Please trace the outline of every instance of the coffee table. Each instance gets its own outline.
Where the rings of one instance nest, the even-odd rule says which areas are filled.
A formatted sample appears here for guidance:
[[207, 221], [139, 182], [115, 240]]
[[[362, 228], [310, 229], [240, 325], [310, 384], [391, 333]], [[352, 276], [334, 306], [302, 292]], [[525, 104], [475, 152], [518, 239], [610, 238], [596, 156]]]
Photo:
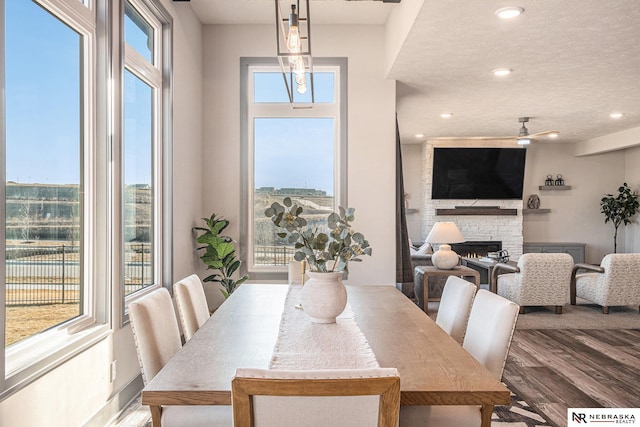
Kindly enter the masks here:
[[478, 271], [463, 265], [458, 265], [451, 269], [447, 270], [439, 269], [434, 266], [416, 266], [414, 271], [423, 273], [423, 290], [424, 312], [428, 314], [428, 278], [431, 276], [455, 276], [463, 278], [471, 277], [476, 286], [479, 288], [480, 284], [480, 275]]

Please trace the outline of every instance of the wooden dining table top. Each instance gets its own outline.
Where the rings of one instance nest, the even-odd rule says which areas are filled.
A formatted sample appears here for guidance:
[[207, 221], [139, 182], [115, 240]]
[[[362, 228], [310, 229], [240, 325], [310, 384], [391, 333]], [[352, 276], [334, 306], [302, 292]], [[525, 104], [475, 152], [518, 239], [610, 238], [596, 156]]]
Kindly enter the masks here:
[[[486, 409], [511, 402], [509, 390], [401, 292], [391, 286], [347, 286], [348, 300], [358, 323], [381, 367], [396, 367], [401, 379], [401, 405], [484, 405]], [[165, 405], [231, 405], [231, 381], [238, 367], [267, 369], [277, 340], [280, 322], [288, 286], [275, 284], [242, 284], [145, 387], [142, 393], [142, 404], [154, 406]]]

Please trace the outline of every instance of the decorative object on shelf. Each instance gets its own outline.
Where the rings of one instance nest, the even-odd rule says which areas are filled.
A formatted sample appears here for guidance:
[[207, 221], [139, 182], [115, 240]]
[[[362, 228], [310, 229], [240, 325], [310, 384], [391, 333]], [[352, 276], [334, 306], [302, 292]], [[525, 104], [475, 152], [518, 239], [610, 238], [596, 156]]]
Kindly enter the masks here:
[[408, 210], [409, 208], [409, 204], [410, 194], [408, 193], [404, 193], [403, 197], [405, 209]]
[[558, 186], [564, 186], [565, 184], [565, 182], [561, 174], [558, 174], [555, 180], [555, 185]]
[[550, 174], [549, 173], [546, 177], [545, 184], [547, 186], [551, 186], [555, 185], [555, 182], [552, 175]]
[[433, 226], [429, 234], [426, 239], [427, 242], [440, 244], [438, 251], [434, 252], [431, 259], [434, 266], [440, 269], [447, 270], [451, 269], [457, 265], [459, 260], [458, 254], [451, 250], [450, 243], [461, 243], [466, 240], [454, 222], [436, 222]]
[[540, 200], [538, 195], [536, 194], [531, 194], [528, 199], [527, 203], [527, 207], [530, 209], [538, 209], [540, 206]]
[[[311, 46], [309, 0], [275, 0], [276, 12], [276, 23], [277, 55], [281, 68], [289, 100], [293, 108], [311, 108], [315, 101], [314, 94], [313, 62], [311, 54]], [[303, 95], [310, 89], [310, 102], [303, 103], [296, 101], [294, 93], [294, 84], [296, 93]]]
[[602, 198], [600, 203], [601, 207], [601, 211], [605, 216], [605, 224], [611, 221], [615, 227], [614, 238], [614, 253], [617, 253], [617, 241], [618, 227], [622, 224], [627, 225], [631, 222], [631, 218], [640, 210], [640, 204], [638, 200], [638, 193], [632, 191], [626, 182], [618, 188], [618, 194], [614, 197], [611, 193]]
[[218, 270], [219, 273], [211, 274], [202, 281], [207, 282], [217, 282], [221, 284], [223, 288], [221, 291], [226, 299], [240, 285], [248, 279], [247, 274], [235, 281], [232, 277], [241, 265], [241, 261], [235, 259], [235, 249], [231, 237], [219, 235], [229, 225], [229, 221], [213, 213], [210, 218], [203, 218], [207, 226], [206, 228], [200, 227], [193, 227], [197, 230], [205, 232], [196, 238], [197, 243], [205, 245], [197, 249], [206, 251], [200, 257], [207, 267], [207, 270]]
[[502, 250], [494, 252], [489, 252], [487, 256], [491, 261], [499, 262], [504, 263], [509, 261], [509, 254], [507, 250]]
[[279, 231], [277, 235], [285, 244], [294, 245], [296, 251], [293, 258], [297, 261], [306, 261], [308, 268], [307, 275], [311, 278], [303, 285], [302, 296], [302, 307], [314, 323], [333, 323], [346, 306], [346, 291], [342, 282], [343, 271], [348, 273], [348, 263], [361, 261], [360, 256], [371, 255], [372, 249], [362, 233], [354, 231], [350, 223], [354, 220], [355, 209], [339, 207], [339, 213], [330, 213], [327, 218], [328, 234], [320, 230], [317, 225], [309, 225], [306, 219], [302, 217], [303, 207], [294, 204], [290, 197], [285, 197], [282, 204], [275, 202], [265, 211], [265, 215], [270, 218]]

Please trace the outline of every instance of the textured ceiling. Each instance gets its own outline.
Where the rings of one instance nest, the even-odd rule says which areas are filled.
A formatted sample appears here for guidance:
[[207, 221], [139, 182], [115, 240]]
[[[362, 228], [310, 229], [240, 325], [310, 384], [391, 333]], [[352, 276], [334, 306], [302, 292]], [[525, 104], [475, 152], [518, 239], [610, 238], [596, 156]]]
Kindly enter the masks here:
[[[640, 126], [640, 0], [432, 0], [426, 0], [388, 76], [397, 80], [397, 112], [403, 143], [418, 143], [426, 138], [445, 137], [496, 137], [516, 135], [520, 126], [517, 117], [528, 116], [532, 118], [527, 126], [531, 134], [555, 129], [561, 134], [556, 143], [580, 141]], [[190, 4], [204, 24], [270, 24], [274, 14], [274, 0], [191, 0]], [[312, 0], [312, 23], [349, 24], [384, 24], [390, 10], [397, 5], [378, 1]], [[495, 16], [494, 11], [509, 4], [525, 8], [524, 14], [511, 20], [502, 20]], [[513, 68], [514, 72], [505, 78], [494, 77], [490, 70], [501, 67]], [[615, 111], [625, 112], [621, 120], [612, 120], [608, 114]], [[441, 119], [440, 113], [454, 113], [451, 119]], [[425, 138], [415, 138], [416, 133], [426, 134]]]
[[[558, 142], [576, 142], [640, 125], [640, 0], [522, 0], [510, 3], [502, 0], [465, 1], [461, 0], [426, 0], [389, 76], [398, 80], [398, 116], [403, 143], [418, 142], [414, 134], [423, 133], [428, 137], [501, 136], [516, 135], [519, 128], [518, 116], [533, 117], [527, 126], [531, 133], [553, 130], [561, 132]], [[524, 14], [511, 20], [500, 20], [493, 12], [507, 5], [517, 5], [525, 9]], [[507, 77], [497, 78], [490, 71], [502, 67], [512, 68], [514, 72]], [[621, 120], [612, 120], [608, 114], [614, 111], [621, 111], [626, 114]], [[455, 115], [449, 119], [442, 119], [439, 114], [449, 111]]]

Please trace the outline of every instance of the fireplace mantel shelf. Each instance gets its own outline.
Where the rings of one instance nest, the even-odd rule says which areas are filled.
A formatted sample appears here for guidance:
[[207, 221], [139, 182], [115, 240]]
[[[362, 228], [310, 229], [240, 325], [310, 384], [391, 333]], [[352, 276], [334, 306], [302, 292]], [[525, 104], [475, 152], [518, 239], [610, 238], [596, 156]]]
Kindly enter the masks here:
[[504, 209], [493, 207], [463, 207], [465, 208], [443, 209], [436, 209], [436, 215], [440, 216], [445, 215], [490, 215], [517, 216], [517, 209]]

